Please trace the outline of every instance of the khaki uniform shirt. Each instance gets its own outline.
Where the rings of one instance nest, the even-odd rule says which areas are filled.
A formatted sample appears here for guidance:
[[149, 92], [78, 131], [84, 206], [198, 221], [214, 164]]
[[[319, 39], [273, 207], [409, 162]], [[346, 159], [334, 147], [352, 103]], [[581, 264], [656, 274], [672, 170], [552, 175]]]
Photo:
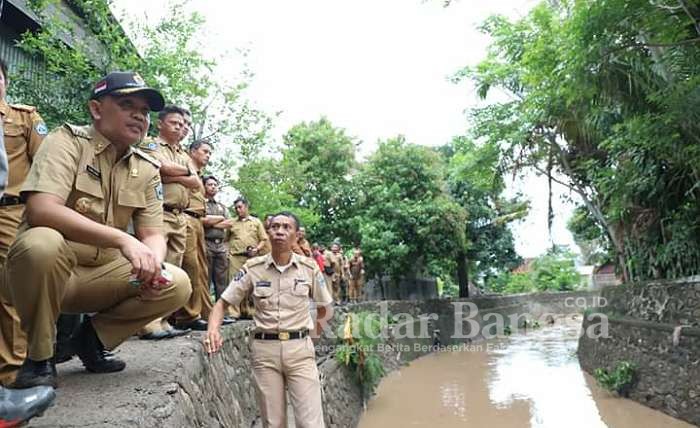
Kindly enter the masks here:
[[357, 280], [361, 279], [362, 275], [362, 271], [364, 270], [364, 264], [363, 257], [357, 257], [359, 258], [352, 257], [349, 261], [349, 272], [351, 278]]
[[[162, 228], [163, 223], [162, 204], [162, 190], [159, 172], [160, 163], [137, 149], [130, 148], [121, 159], [117, 159], [116, 148], [92, 126], [79, 127], [67, 124], [49, 134], [37, 153], [27, 178], [22, 187], [22, 192], [40, 192], [53, 194], [65, 200], [65, 205], [93, 221], [125, 231], [131, 219], [135, 228]], [[101, 249], [83, 244], [69, 242], [78, 255], [78, 264], [101, 265], [107, 258], [112, 259], [118, 251], [114, 249]], [[20, 228], [28, 228], [25, 221]]]
[[311, 248], [307, 240], [305, 238], [294, 243], [292, 250], [295, 253], [303, 256], [310, 257], [311, 257], [312, 253]]
[[230, 229], [229, 247], [231, 255], [240, 255], [246, 252], [246, 249], [251, 246], [255, 247], [261, 242], [269, 240], [268, 236], [261, 221], [254, 216], [249, 216], [243, 219], [238, 218], [234, 220], [233, 225]]
[[311, 299], [319, 306], [331, 305], [332, 299], [323, 277], [315, 262], [311, 259], [292, 254], [290, 266], [282, 273], [275, 265], [271, 255], [262, 256], [249, 259], [220, 297], [234, 307], [240, 304], [248, 295], [252, 295], [256, 311], [254, 317], [256, 331], [270, 332], [312, 330], [314, 326], [310, 311]]
[[333, 277], [336, 279], [345, 278], [345, 256], [341, 253], [334, 253], [331, 251], [325, 251], [325, 266], [332, 266], [334, 271]]
[[[206, 199], [206, 215], [215, 215], [222, 216], [225, 218], [229, 218], [227, 209], [224, 205], [220, 203], [213, 199]], [[226, 235], [226, 230], [212, 227], [205, 227], [205, 237], [210, 240], [217, 239], [224, 239]]]
[[[196, 213], [202, 215], [202, 216], [206, 214], [206, 209], [205, 207], [206, 199], [203, 188], [199, 188], [195, 189], [189, 189], [190, 192], [189, 197], [189, 203], [188, 210]], [[198, 170], [197, 174], [201, 181], [201, 172]]]
[[0, 115], [2, 116], [5, 146], [7, 154], [9, 167], [9, 175], [5, 195], [12, 196], [19, 196], [21, 187], [31, 167], [32, 161], [38, 150], [40, 145], [47, 134], [48, 130], [40, 115], [36, 112], [36, 108], [31, 106], [8, 104], [0, 99]]
[[[174, 147], [159, 138], [151, 140], [147, 140], [140, 144], [139, 148], [160, 162], [172, 162], [184, 166], [188, 166], [190, 161], [189, 155], [178, 145]], [[190, 189], [179, 183], [169, 183], [163, 184], [164, 196], [163, 204], [166, 206], [181, 209], [187, 208], [189, 204], [190, 194]]]

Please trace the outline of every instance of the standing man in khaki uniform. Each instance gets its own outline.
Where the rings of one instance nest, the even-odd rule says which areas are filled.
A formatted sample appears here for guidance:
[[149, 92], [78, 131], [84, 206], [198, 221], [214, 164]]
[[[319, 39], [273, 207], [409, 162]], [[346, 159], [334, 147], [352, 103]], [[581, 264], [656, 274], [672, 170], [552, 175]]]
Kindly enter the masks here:
[[232, 221], [229, 217], [227, 208], [215, 199], [219, 189], [219, 181], [213, 176], [206, 176], [204, 181], [206, 196], [206, 216], [203, 221], [204, 225], [209, 269], [211, 281], [214, 285], [214, 290], [217, 300], [221, 295], [228, 284], [227, 280], [229, 264], [228, 258], [229, 248], [226, 238], [226, 231], [233, 225]]
[[307, 257], [312, 257], [312, 251], [310, 245], [305, 237], [305, 227], [300, 227], [299, 229], [297, 242], [293, 245], [293, 252], [300, 255]]
[[[104, 352], [114, 348], [151, 320], [170, 313], [183, 305], [192, 291], [186, 273], [175, 266], [163, 263], [167, 251], [162, 230], [162, 194], [158, 161], [132, 147], [145, 136], [149, 122], [149, 111], [163, 108], [163, 97], [155, 90], [147, 87], [139, 75], [129, 72], [112, 72], [96, 84], [88, 106], [94, 125], [81, 127], [66, 124], [49, 135], [38, 151], [21, 192], [27, 199], [25, 215], [16, 239], [8, 251], [7, 276], [10, 293], [28, 340], [28, 356], [20, 369], [14, 385], [20, 389], [40, 385], [56, 386], [56, 375], [51, 360], [54, 353], [55, 323], [60, 313], [94, 313], [83, 321], [71, 344], [88, 371], [102, 373], [123, 370], [126, 363]], [[127, 233], [129, 222], [133, 222], [134, 236]]]
[[[164, 231], [167, 248], [166, 261], [181, 268], [186, 246], [188, 217], [184, 210], [189, 206], [190, 190], [198, 188], [200, 180], [190, 166], [190, 158], [180, 145], [185, 135], [183, 131], [185, 127], [185, 110], [177, 106], [167, 105], [158, 113], [158, 124], [159, 136], [154, 140], [144, 141], [139, 147], [148, 154], [154, 157], [161, 163], [160, 172], [163, 188]], [[186, 330], [175, 329], [164, 319], [153, 321], [139, 331], [140, 338], [147, 340], [156, 340], [175, 337], [185, 334]]]
[[[229, 231], [229, 266], [227, 282], [230, 283], [234, 276], [241, 268], [248, 259], [262, 254], [262, 253], [269, 241], [269, 238], [261, 221], [249, 214], [249, 205], [247, 200], [240, 196], [234, 203], [234, 207], [237, 213], [238, 218], [232, 221], [232, 225]], [[230, 308], [230, 315], [235, 318], [248, 317], [252, 317], [252, 311], [248, 301], [244, 299], [239, 308], [235, 307]]]
[[[221, 299], [216, 303], [209, 320], [209, 329], [204, 340], [205, 349], [210, 353], [218, 351], [224, 345], [219, 328], [227, 305], [236, 306], [251, 294], [256, 308], [254, 319], [255, 329], [251, 346], [253, 355], [253, 373], [257, 389], [257, 399], [264, 428], [287, 428], [286, 408], [286, 389], [290, 395], [296, 427], [324, 428], [320, 381], [315, 358], [315, 351], [309, 332], [316, 337], [322, 332], [322, 328], [333, 315], [332, 300], [318, 267], [312, 259], [294, 254], [291, 249], [297, 238], [298, 220], [292, 213], [281, 213], [274, 216], [271, 225], [272, 253], [249, 260], [224, 292]], [[311, 314], [311, 299], [316, 303], [316, 322], [315, 327]]]
[[326, 279], [330, 282], [334, 300], [336, 303], [340, 303], [341, 297], [341, 283], [345, 276], [345, 265], [346, 263], [344, 255], [342, 253], [340, 243], [336, 241], [331, 244], [330, 251], [325, 251], [324, 255], [325, 257], [325, 267]]
[[0, 58], [0, 115], [2, 122], [9, 172], [4, 195], [0, 199], [0, 383], [7, 385], [12, 382], [26, 355], [26, 335], [21, 331], [19, 318], [11, 302], [8, 289], [4, 283], [4, 269], [9, 248], [15, 238], [24, 210], [24, 202], [20, 197], [20, 188], [26, 177], [39, 147], [48, 132], [47, 127], [34, 107], [7, 103], [5, 98], [8, 82], [6, 64]]
[[180, 310], [173, 315], [176, 328], [184, 330], [189, 329], [201, 331], [207, 331], [207, 319], [212, 308], [212, 304], [209, 289], [209, 277], [204, 235], [203, 219], [206, 215], [204, 188], [201, 179], [202, 171], [209, 161], [211, 154], [211, 145], [202, 140], [198, 140], [189, 145], [189, 155], [191, 159], [191, 165], [195, 170], [199, 179], [200, 187], [190, 190], [189, 206], [185, 211], [188, 217], [186, 248], [183, 260], [182, 268], [191, 279], [193, 292], [187, 304]]
[[365, 273], [364, 266], [364, 260], [360, 248], [356, 247], [353, 252], [353, 257], [349, 259], [348, 263], [349, 269], [348, 268], [349, 274], [348, 295], [349, 300], [354, 303], [358, 301], [361, 297], [364, 284], [364, 277]]

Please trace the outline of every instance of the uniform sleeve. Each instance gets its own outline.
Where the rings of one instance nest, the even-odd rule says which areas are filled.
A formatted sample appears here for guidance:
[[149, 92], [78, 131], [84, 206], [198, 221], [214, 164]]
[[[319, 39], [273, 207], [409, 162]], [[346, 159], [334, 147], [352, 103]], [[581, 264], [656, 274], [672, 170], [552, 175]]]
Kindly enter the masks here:
[[266, 242], [265, 243], [262, 248], [265, 248], [269, 242], [269, 238], [262, 222], [258, 220], [257, 225], [257, 231], [258, 243], [262, 242]]
[[27, 137], [28, 145], [28, 155], [31, 160], [33, 160], [41, 144], [48, 133], [48, 129], [47, 126], [40, 115], [36, 111], [31, 114], [31, 129]]
[[225, 301], [230, 305], [235, 306], [239, 305], [247, 295], [251, 292], [253, 285], [250, 274], [247, 273], [247, 268], [244, 266], [235, 276], [221, 295], [221, 299]]
[[155, 169], [154, 173], [145, 190], [146, 202], [146, 207], [135, 211], [133, 217], [135, 229], [144, 228], [163, 228], [163, 193], [160, 175]]
[[313, 270], [312, 293], [312, 299], [320, 306], [324, 306], [329, 305], [333, 303], [333, 299], [329, 291], [323, 275], [320, 270], [315, 266]]
[[22, 187], [21, 192], [37, 192], [48, 193], [61, 197], [65, 202], [70, 194], [76, 177], [80, 156], [80, 150], [73, 138], [67, 135], [65, 131], [55, 131], [45, 138], [46, 144], [41, 144], [37, 152], [28, 175]]

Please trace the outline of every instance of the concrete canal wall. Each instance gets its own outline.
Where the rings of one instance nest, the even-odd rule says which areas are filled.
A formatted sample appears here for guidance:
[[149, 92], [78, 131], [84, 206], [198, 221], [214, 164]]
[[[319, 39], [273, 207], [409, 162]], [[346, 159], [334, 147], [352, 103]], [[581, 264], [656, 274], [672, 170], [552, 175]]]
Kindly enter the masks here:
[[[602, 290], [602, 297], [608, 304], [600, 309], [609, 319], [607, 337], [596, 337], [582, 336], [579, 341], [579, 360], [584, 370], [592, 374], [598, 368], [612, 369], [621, 362], [631, 362], [637, 366], [636, 379], [629, 391], [629, 398], [696, 425], [700, 425], [700, 276], [684, 280], [648, 283], [609, 287]], [[595, 319], [585, 319], [584, 329], [599, 322]]]

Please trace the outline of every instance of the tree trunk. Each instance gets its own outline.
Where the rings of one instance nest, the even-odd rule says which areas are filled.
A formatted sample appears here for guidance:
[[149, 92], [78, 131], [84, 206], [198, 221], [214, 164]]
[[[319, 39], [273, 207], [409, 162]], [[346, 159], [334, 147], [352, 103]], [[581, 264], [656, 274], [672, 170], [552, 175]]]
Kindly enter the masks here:
[[468, 274], [468, 266], [466, 253], [462, 251], [457, 255], [457, 271], [459, 287], [459, 298], [469, 298], [469, 290], [468, 283], [469, 279]]

